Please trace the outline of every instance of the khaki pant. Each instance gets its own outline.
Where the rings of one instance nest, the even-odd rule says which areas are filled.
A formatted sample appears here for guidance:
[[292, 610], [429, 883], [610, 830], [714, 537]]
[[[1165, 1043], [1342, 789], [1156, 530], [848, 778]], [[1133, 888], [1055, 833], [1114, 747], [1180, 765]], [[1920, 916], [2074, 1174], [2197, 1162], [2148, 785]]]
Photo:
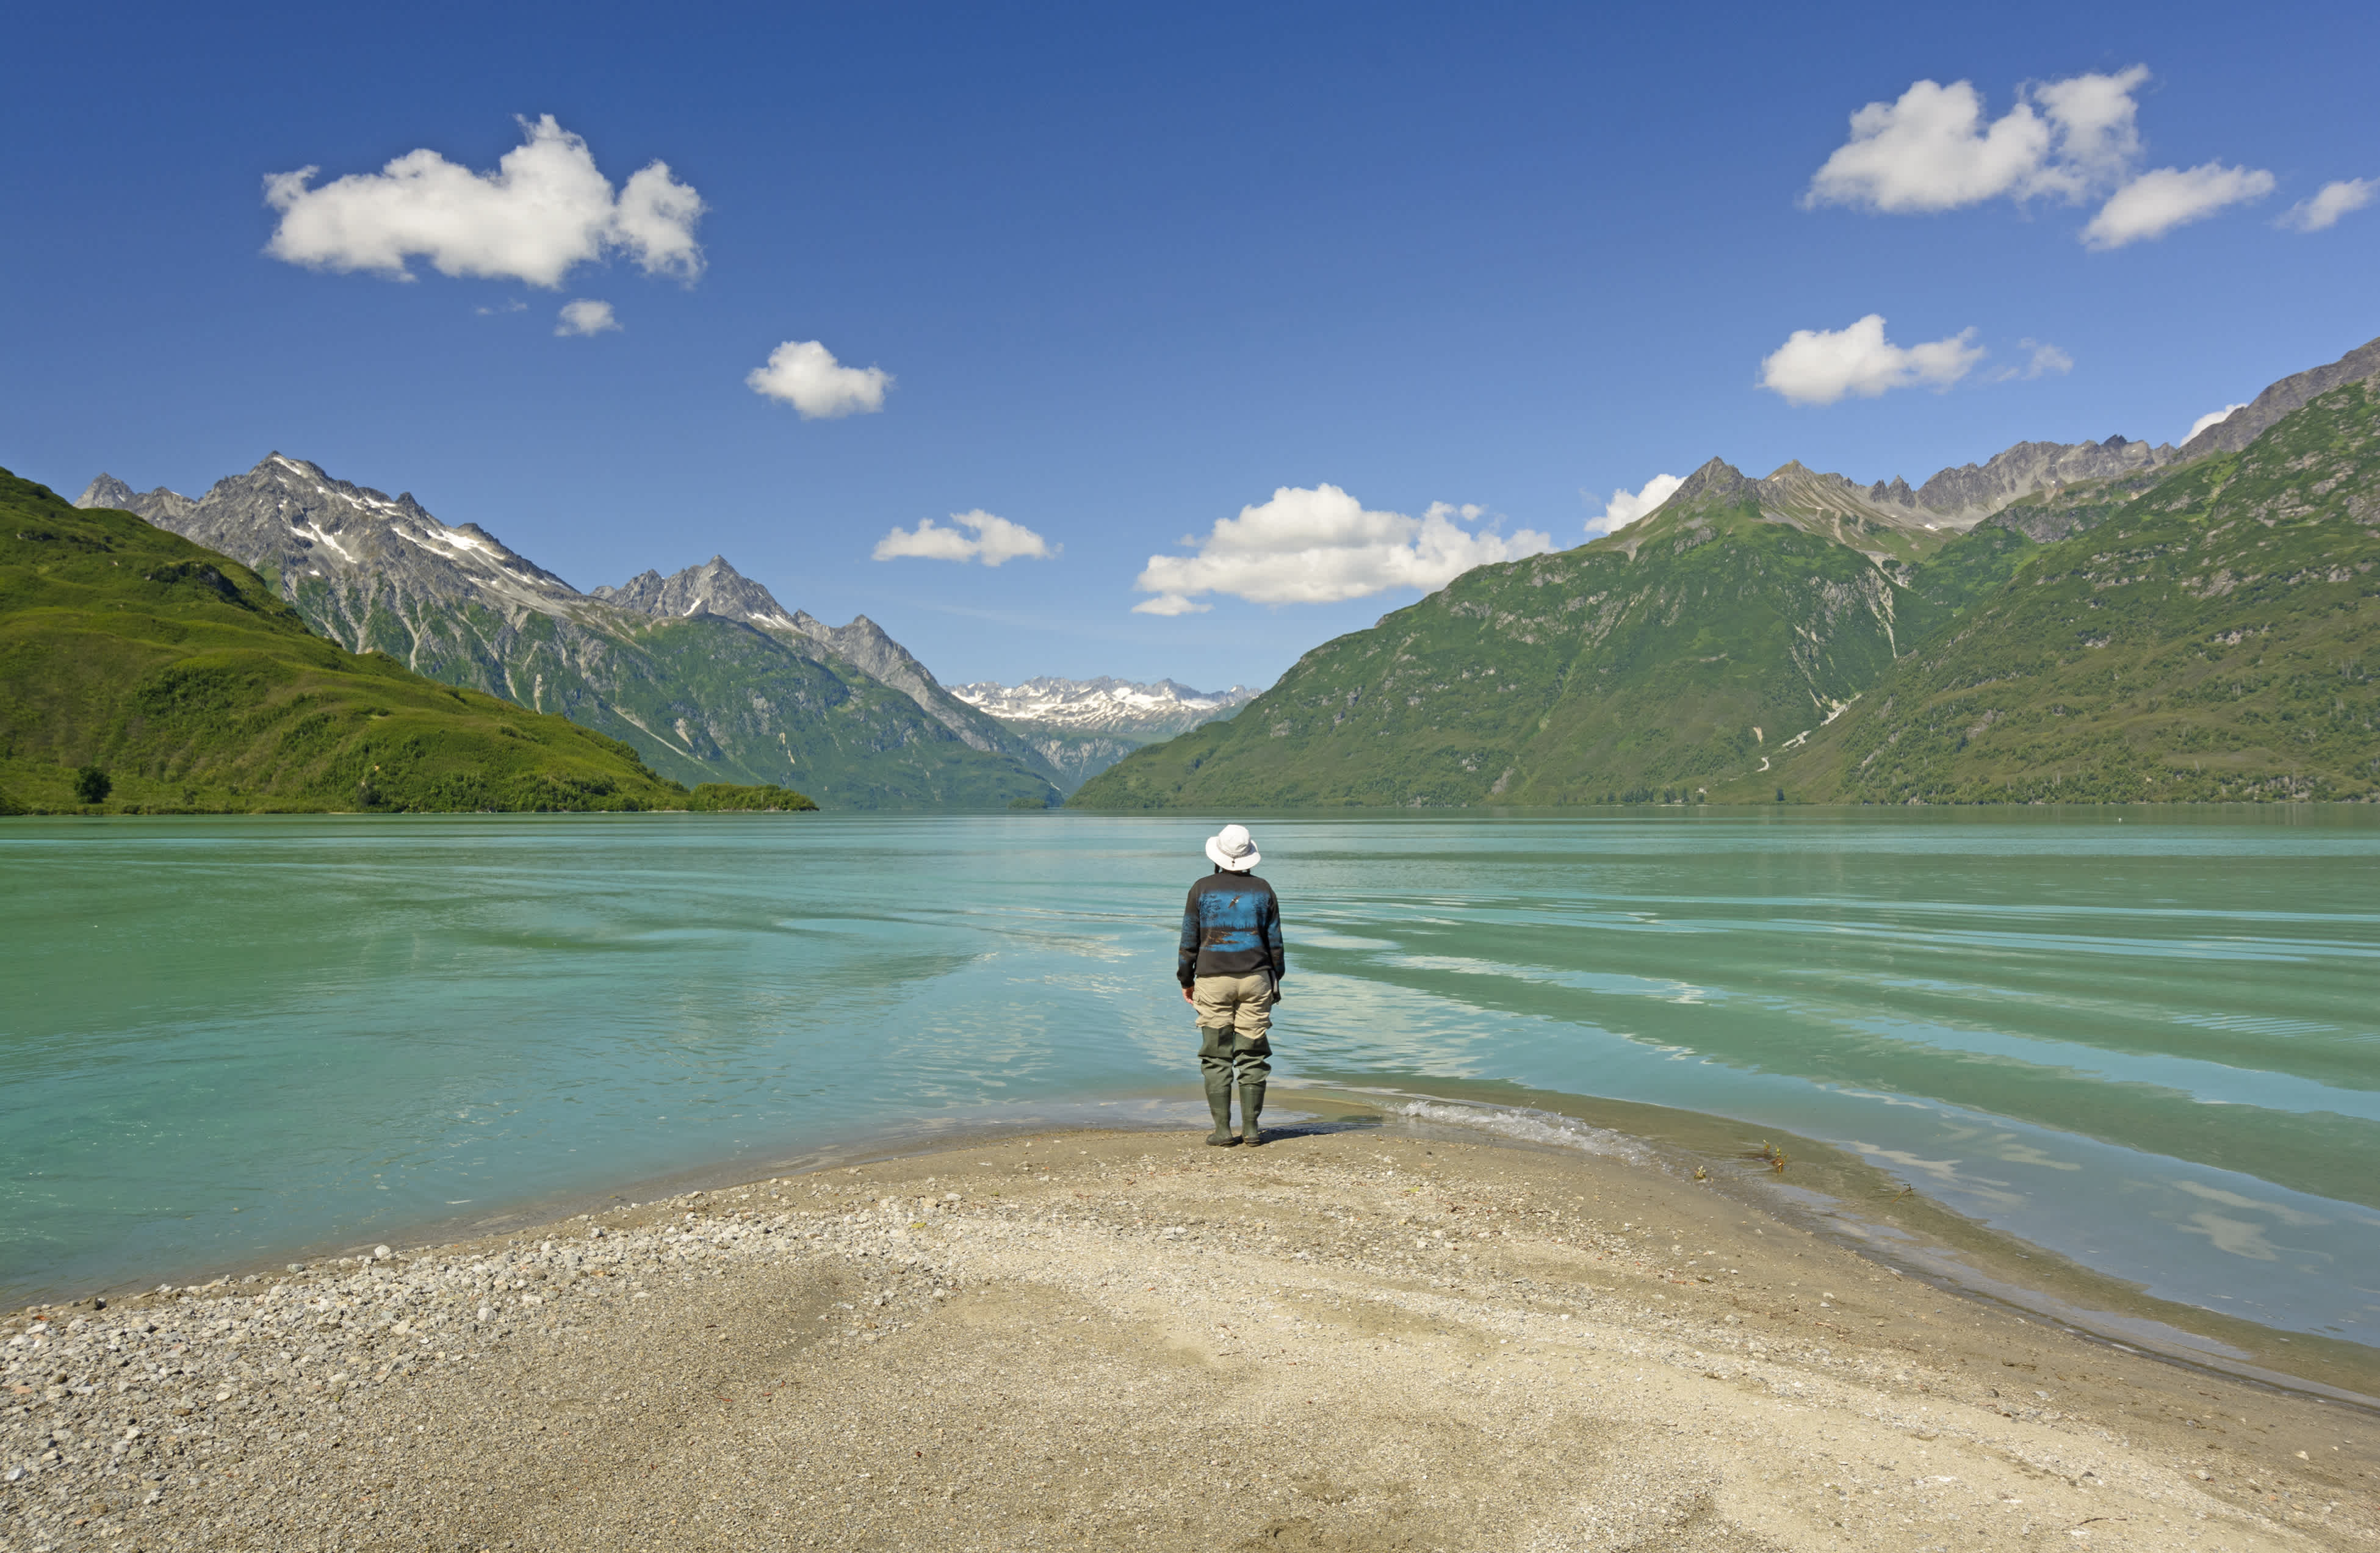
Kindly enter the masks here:
[[1199, 977], [1193, 985], [1193, 1001], [1201, 1036], [1200, 1061], [1211, 1091], [1216, 1083], [1263, 1084], [1269, 1075], [1270, 1011], [1274, 1001], [1274, 985], [1269, 972], [1239, 977]]

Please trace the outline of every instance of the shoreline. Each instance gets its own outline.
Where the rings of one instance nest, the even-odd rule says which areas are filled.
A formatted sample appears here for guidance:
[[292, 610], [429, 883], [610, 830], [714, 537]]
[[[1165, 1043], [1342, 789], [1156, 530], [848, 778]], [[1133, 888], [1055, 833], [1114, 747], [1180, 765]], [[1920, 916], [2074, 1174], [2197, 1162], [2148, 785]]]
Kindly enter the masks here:
[[1050, 1546], [1765, 1548], [1900, 1547], [1915, 1533], [1995, 1548], [2079, 1530], [2098, 1546], [2342, 1547], [2380, 1539], [2380, 1426], [2369, 1411], [2206, 1375], [2091, 1341], [1907, 1276], [1714, 1190], [1618, 1157], [1321, 1125], [1286, 1128], [1261, 1150], [1204, 1148], [1196, 1133], [1061, 1131], [759, 1179], [477, 1240], [0, 1323], [0, 1542], [32, 1547], [712, 1547]]
[[541, 817], [625, 819], [697, 815], [800, 815], [860, 819], [1022, 818], [1054, 815], [1122, 819], [1172, 819], [1204, 824], [1231, 814], [1269, 820], [1322, 818], [1421, 821], [1455, 815], [1560, 819], [1599, 814], [1706, 812], [1732, 816], [1779, 813], [1884, 815], [1913, 810], [1937, 819], [1949, 815], [2020, 815], [2036, 818], [2063, 811], [2095, 814], [2136, 808], [2158, 816], [2200, 816], [2229, 808], [2254, 815], [2294, 810], [2365, 814], [2380, 804], [2380, 797], [2312, 798], [2232, 798], [2218, 799], [2008, 801], [2002, 802], [1814, 803], [1742, 799], [1538, 806], [1450, 805], [1417, 809], [1407, 806], [1296, 807], [1188, 807], [1160, 809], [1058, 806], [1021, 809], [1009, 807], [744, 808], [555, 808], [481, 809], [288, 807], [211, 808], [147, 804], [0, 808], [0, 819], [334, 818], [376, 819]]
[[[2380, 1413], [2380, 1348], [2263, 1324], [2148, 1294], [2133, 1284], [1920, 1197], [1897, 1216], [1859, 1208], [1857, 1200], [1902, 1184], [1871, 1164], [1820, 1141], [1778, 1131], [1793, 1148], [1790, 1177], [1724, 1146], [1726, 1138], [1754, 1130], [1730, 1118], [1647, 1104], [1524, 1089], [1502, 1081], [1439, 1082], [1438, 1095], [1355, 1084], [1276, 1084], [1272, 1113], [1300, 1135], [1355, 1132], [1573, 1157], [1596, 1154], [1722, 1195], [1741, 1207], [1966, 1300], [1988, 1303], [2092, 1341], [2240, 1382], [2327, 1399]], [[482, 1213], [437, 1217], [385, 1227], [366, 1238], [298, 1242], [207, 1264], [193, 1283], [120, 1279], [81, 1296], [37, 1299], [0, 1311], [0, 1323], [47, 1311], [86, 1311], [167, 1289], [227, 1286], [358, 1264], [376, 1247], [453, 1245], [542, 1234], [567, 1223], [746, 1187], [756, 1181], [871, 1167], [1073, 1131], [1157, 1137], [1191, 1125], [1197, 1104], [1147, 1093], [1058, 1108], [1025, 1107], [1026, 1116], [949, 1126], [921, 1119], [795, 1151], [764, 1150], [623, 1182], [545, 1194]], [[1113, 1107], [1138, 1110], [1135, 1119], [1086, 1115]]]
[[[43, 1309], [88, 1308], [93, 1297], [112, 1302], [140, 1296], [163, 1285], [175, 1289], [286, 1272], [293, 1262], [307, 1269], [361, 1256], [382, 1243], [398, 1249], [523, 1234], [592, 1214], [740, 1186], [765, 1176], [816, 1172], [1059, 1131], [1172, 1132], [1205, 1116], [1203, 1102], [1172, 1094], [1133, 1092], [1062, 1106], [1014, 1105], [1019, 1114], [951, 1124], [930, 1116], [908, 1118], [870, 1130], [795, 1147], [760, 1147], [651, 1173], [544, 1191], [456, 1213], [429, 1213], [374, 1225], [368, 1232], [290, 1238], [219, 1256], [188, 1257], [179, 1269], [162, 1264], [102, 1279], [55, 1278], [53, 1292], [0, 1304], [0, 1318]], [[1128, 1122], [1092, 1113], [1126, 1107], [1141, 1113]]]
[[[1706, 1183], [1753, 1212], [1765, 1214], [1967, 1299], [1992, 1302], [2026, 1317], [2065, 1327], [2086, 1340], [2146, 1352], [2177, 1365], [2380, 1409], [2380, 1347], [2260, 1322], [2149, 1293], [2142, 1286], [1936, 1202], [1909, 1180], [1831, 1144], [1778, 1129], [1769, 1134], [1790, 1145], [1791, 1165], [1780, 1173], [1742, 1145], [1761, 1130], [1728, 1117], [1651, 1104], [1536, 1090], [1502, 1081], [1439, 1081], [1435, 1096], [1398, 1095], [1406, 1101], [1479, 1108], [1491, 1117], [1508, 1109], [1606, 1133], [1658, 1159], [1682, 1181], [1706, 1167]], [[1337, 1093], [1378, 1093], [1350, 1085]]]

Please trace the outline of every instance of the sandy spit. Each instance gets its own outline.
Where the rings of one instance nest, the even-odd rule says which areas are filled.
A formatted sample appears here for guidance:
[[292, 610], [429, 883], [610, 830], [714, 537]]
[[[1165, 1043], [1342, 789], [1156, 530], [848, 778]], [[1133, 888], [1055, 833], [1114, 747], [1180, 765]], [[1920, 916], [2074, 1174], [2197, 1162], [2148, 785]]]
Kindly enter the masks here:
[[501, 1240], [407, 1250], [107, 1304], [21, 1312], [0, 1326], [0, 1549], [619, 1548], [1585, 1550], [2373, 1548], [2380, 1546], [2380, 1424], [2350, 1406], [2265, 1391], [2090, 1342], [1919, 1283], [1645, 1164], [1362, 1133], [1293, 1134], [1256, 1151], [1150, 1134], [1067, 1134], [772, 1181], [569, 1220]]

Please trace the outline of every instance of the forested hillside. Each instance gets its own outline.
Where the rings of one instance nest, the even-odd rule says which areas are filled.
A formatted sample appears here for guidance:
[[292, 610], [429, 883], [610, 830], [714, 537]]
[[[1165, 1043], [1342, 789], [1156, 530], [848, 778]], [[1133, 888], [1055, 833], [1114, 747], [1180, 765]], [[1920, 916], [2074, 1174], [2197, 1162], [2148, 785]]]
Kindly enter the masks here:
[[[2380, 379], [2335, 389], [2280, 420], [2241, 451], [2222, 453], [2137, 487], [2080, 491], [2011, 509], [2010, 518], [2063, 538], [2025, 557], [2013, 580], [1901, 661], [1861, 702], [1788, 759], [1772, 780], [1796, 800], [1897, 803], [2370, 798], [2380, 794], [2380, 698], [2371, 675], [2380, 665]], [[1760, 783], [1743, 783], [1737, 796], [1761, 796]]]
[[[1994, 579], [1988, 565], [1971, 577], [1953, 567], [1925, 585], [1890, 555], [1937, 553], [1949, 536], [1803, 504], [1808, 526], [1775, 519], [1767, 504], [1808, 496], [1745, 479], [1715, 459], [1656, 514], [1622, 533], [1569, 552], [1475, 569], [1417, 603], [1315, 649], [1235, 717], [1133, 755], [1083, 786], [1072, 803], [1099, 808], [1335, 805], [1586, 804], [1681, 797], [1744, 771], [1796, 732], [1811, 727], [1877, 679], [1898, 650], [1947, 620], [1971, 589]], [[1837, 534], [1891, 547], [1886, 565]]]

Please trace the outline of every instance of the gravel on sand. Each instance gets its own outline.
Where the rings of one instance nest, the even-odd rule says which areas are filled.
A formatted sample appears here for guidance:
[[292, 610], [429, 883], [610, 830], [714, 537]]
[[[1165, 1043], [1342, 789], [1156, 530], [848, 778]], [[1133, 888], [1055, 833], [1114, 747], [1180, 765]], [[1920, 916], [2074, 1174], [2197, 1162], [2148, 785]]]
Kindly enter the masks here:
[[2350, 1405], [2259, 1389], [2091, 1342], [1892, 1272], [1711, 1191], [1631, 1161], [1354, 1133], [1286, 1136], [1260, 1150], [1204, 1148], [1195, 1135], [1095, 1133], [1043, 1136], [694, 1194], [479, 1243], [397, 1250], [106, 1303], [19, 1312], [0, 1327], [0, 1549], [698, 1548], [1584, 1550], [2372, 1548], [2380, 1546], [2380, 1427]]

